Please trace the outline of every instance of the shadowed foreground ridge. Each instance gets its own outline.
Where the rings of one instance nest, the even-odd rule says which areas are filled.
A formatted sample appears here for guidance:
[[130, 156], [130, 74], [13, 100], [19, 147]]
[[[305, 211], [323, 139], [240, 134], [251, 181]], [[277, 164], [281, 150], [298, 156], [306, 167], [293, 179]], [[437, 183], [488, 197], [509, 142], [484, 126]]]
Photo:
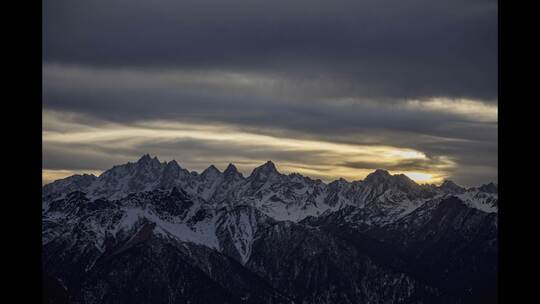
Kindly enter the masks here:
[[272, 162], [267, 162], [245, 178], [231, 163], [223, 173], [211, 166], [199, 175], [179, 166], [176, 161], [162, 162], [145, 154], [138, 162], [115, 166], [98, 177], [91, 175], [77, 175], [43, 186], [43, 267], [49, 302], [65, 300], [71, 303], [492, 303], [496, 301], [497, 285], [497, 184], [491, 184], [466, 189], [449, 181], [439, 186], [417, 184], [403, 175], [392, 175], [383, 170], [377, 170], [362, 181], [339, 180], [328, 184], [298, 174], [282, 175]]

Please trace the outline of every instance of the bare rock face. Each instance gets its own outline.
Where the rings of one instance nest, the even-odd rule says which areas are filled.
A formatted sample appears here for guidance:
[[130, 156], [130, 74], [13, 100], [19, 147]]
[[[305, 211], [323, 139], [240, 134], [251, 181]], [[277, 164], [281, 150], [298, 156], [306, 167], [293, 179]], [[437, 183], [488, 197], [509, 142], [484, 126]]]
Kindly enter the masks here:
[[165, 163], [146, 155], [136, 162], [113, 167], [98, 177], [91, 175], [76, 175], [44, 186], [42, 208], [44, 281], [51, 301], [74, 303], [488, 303], [496, 302], [497, 276], [497, 185], [491, 184], [465, 189], [449, 181], [438, 187], [419, 185], [403, 175], [392, 175], [383, 170], [377, 170], [362, 181], [349, 182], [343, 179], [328, 184], [297, 174], [284, 175], [270, 161], [256, 169], [246, 178], [231, 164], [222, 172], [212, 165], [200, 174], [190, 172], [173, 161]]
[[406, 216], [388, 225], [376, 226], [364, 224], [365, 214], [354, 208], [350, 208], [322, 217], [305, 219], [302, 223], [321, 229], [345, 241], [353, 247], [371, 257], [379, 264], [409, 275], [420, 281], [427, 282], [443, 294], [460, 299], [466, 302], [484, 301], [491, 302], [496, 300], [497, 272], [497, 214], [484, 212], [470, 207], [456, 196], [430, 201]]
[[381, 303], [385, 302], [398, 303], [407, 303], [414, 302], [415, 297], [422, 295], [423, 300], [438, 298], [445, 299], [438, 290], [401, 272], [397, 272], [388, 267], [378, 264], [369, 257], [343, 240], [333, 235], [312, 227], [286, 222], [280, 222], [265, 229], [254, 245], [253, 252], [246, 266], [254, 272], [267, 280], [277, 289], [293, 295], [296, 303]]
[[74, 302], [85, 303], [287, 303], [287, 298], [274, 290], [259, 278], [246, 270], [234, 260], [207, 248], [162, 239], [153, 234], [154, 225], [145, 223], [133, 237], [119, 249], [103, 256], [86, 276], [84, 281], [73, 297]]

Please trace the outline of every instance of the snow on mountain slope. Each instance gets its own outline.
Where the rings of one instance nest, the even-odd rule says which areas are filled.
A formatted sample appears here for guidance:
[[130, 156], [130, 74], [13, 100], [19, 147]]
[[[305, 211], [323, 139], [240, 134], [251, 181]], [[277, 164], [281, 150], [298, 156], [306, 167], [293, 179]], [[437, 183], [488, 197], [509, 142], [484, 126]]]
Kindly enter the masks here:
[[131, 194], [121, 199], [112, 201], [101, 199], [89, 200], [83, 192], [74, 192], [61, 199], [54, 200], [50, 203], [50, 207], [43, 215], [43, 244], [45, 245], [57, 239], [70, 239], [73, 243], [73, 247], [80, 240], [87, 244], [91, 244], [102, 253], [108, 240], [121, 239], [123, 235], [135, 230], [143, 223], [148, 222], [155, 224], [154, 232], [163, 237], [198, 244], [221, 251], [243, 263], [248, 259], [250, 252], [251, 246], [259, 226], [272, 221], [269, 217], [250, 206], [235, 206], [219, 207], [212, 205], [201, 199], [191, 197], [182, 190], [175, 188], [171, 190], [156, 190]]
[[156, 158], [145, 155], [136, 162], [113, 167], [97, 177], [89, 175], [69, 177], [44, 186], [43, 191], [43, 205], [45, 210], [52, 199], [59, 198], [75, 190], [84, 192], [91, 201], [101, 198], [112, 200], [123, 198], [131, 194], [158, 189], [170, 189], [177, 187], [192, 196], [220, 206], [235, 206], [248, 205], [277, 220], [286, 220], [299, 221], [309, 216], [314, 216], [352, 206], [369, 209], [371, 213], [383, 221], [390, 221], [409, 213], [421, 205], [427, 200], [441, 196], [456, 195], [473, 207], [486, 212], [497, 212], [497, 200], [496, 185], [490, 184], [477, 188], [465, 189], [450, 181], [446, 181], [439, 187], [431, 185], [419, 185], [404, 175], [392, 175], [384, 170], [377, 170], [367, 176], [364, 180], [351, 182], [341, 179], [328, 184], [296, 173], [286, 175], [279, 172], [274, 164], [270, 161], [254, 169], [250, 176], [244, 177], [231, 163], [223, 173], [212, 165], [200, 174], [194, 173], [180, 167], [176, 161], [161, 162]]
[[[226, 290], [233, 288], [241, 303], [289, 303], [289, 296], [297, 303], [352, 303], [384, 295], [368, 303], [387, 301], [408, 303], [417, 298], [428, 303], [439, 301], [442, 294], [460, 299], [470, 297], [472, 285], [474, 297], [492, 289], [492, 274], [496, 272], [497, 184], [489, 184], [467, 189], [448, 180], [440, 186], [419, 185], [404, 175], [394, 175], [379, 169], [360, 181], [337, 180], [328, 184], [296, 173], [282, 175], [270, 160], [245, 177], [231, 164], [222, 172], [212, 165], [200, 174], [181, 168], [176, 161], [164, 162], [146, 155], [136, 162], [113, 167], [98, 177], [90, 175], [77, 175], [43, 186], [42, 220], [43, 265], [47, 272], [65, 284], [67, 290], [79, 290], [84, 282], [83, 296], [117, 296], [113, 291], [119, 278], [127, 285], [132, 278], [115, 269], [136, 273], [142, 268], [153, 276], [145, 283], [158, 290], [170, 279], [178, 278], [190, 271], [185, 283], [193, 284], [205, 277]], [[144, 258], [161, 264], [163, 270], [157, 271]], [[180, 258], [186, 263], [183, 271], [175, 271]], [[259, 287], [264, 291], [250, 301], [243, 301], [257, 294]], [[110, 290], [102, 293], [104, 281]], [[252, 280], [260, 281], [254, 290]], [[171, 293], [159, 291], [164, 298]], [[121, 266], [110, 261], [123, 261]]]
[[465, 192], [456, 196], [458, 197], [468, 205], [473, 208], [489, 213], [498, 213], [498, 194], [494, 193], [485, 192], [479, 189], [470, 189]]
[[[77, 174], [78, 175], [73, 175], [66, 178], [57, 180], [44, 186], [42, 190], [42, 194], [44, 199], [44, 202], [48, 202], [52, 199], [59, 198], [63, 197], [68, 194], [75, 191], [80, 191], [86, 189], [90, 186], [96, 181], [97, 177], [92, 174], [85, 174], [81, 175]], [[48, 204], [44, 204], [44, 209], [48, 208]]]
[[252, 207], [248, 206], [237, 206], [232, 208], [228, 207], [218, 210], [218, 217], [216, 223], [216, 234], [220, 242], [220, 247], [223, 252], [239, 261], [243, 264], [247, 261], [250, 256], [253, 242], [256, 238], [258, 233], [261, 228], [274, 223], [274, 220]]

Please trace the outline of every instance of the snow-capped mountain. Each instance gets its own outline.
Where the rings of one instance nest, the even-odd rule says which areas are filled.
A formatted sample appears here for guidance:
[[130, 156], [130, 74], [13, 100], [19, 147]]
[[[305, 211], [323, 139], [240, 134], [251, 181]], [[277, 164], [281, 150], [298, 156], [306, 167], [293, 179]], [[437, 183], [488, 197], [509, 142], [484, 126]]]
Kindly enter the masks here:
[[[175, 161], [165, 162], [145, 155], [136, 162], [113, 167], [97, 177], [92, 175], [75, 175], [43, 186], [43, 259], [45, 271], [53, 284], [60, 284], [73, 303], [145, 303], [149, 301], [169, 303], [384, 303], [414, 303], [440, 301], [455, 303], [491, 299], [496, 270], [497, 184], [489, 184], [467, 189], [447, 180], [440, 186], [417, 184], [405, 175], [392, 175], [383, 170], [376, 170], [363, 180], [350, 182], [340, 179], [327, 184], [298, 174], [281, 174], [271, 160], [256, 168], [245, 178], [232, 163], [222, 172], [212, 165], [199, 174], [183, 168]], [[140, 278], [149, 286], [139, 287], [139, 294], [119, 293], [117, 289], [138, 284], [128, 274], [144, 273], [152, 278]], [[198, 299], [196, 291], [213, 285], [213, 291]], [[132, 259], [146, 259], [146, 265]]]
[[175, 187], [183, 190], [191, 195], [217, 205], [246, 205], [253, 206], [274, 219], [298, 221], [308, 216], [316, 216], [328, 211], [335, 211], [350, 205], [358, 207], [375, 208], [381, 215], [398, 217], [410, 212], [422, 204], [425, 200], [447, 195], [459, 195], [473, 207], [497, 213], [496, 203], [497, 199], [496, 186], [485, 185], [478, 188], [465, 189], [450, 181], [445, 181], [440, 187], [419, 185], [404, 175], [390, 175], [387, 171], [377, 170], [369, 175], [362, 181], [348, 182], [342, 179], [326, 184], [319, 180], [314, 180], [296, 173], [286, 175], [279, 172], [271, 160], [256, 169], [246, 178], [231, 163], [223, 173], [212, 165], [199, 174], [181, 168], [176, 161], [161, 162], [156, 158], [145, 155], [135, 163], [129, 163], [111, 168], [98, 177], [91, 175], [75, 175], [44, 186], [43, 193], [45, 203], [75, 190], [85, 193], [91, 201], [99, 198], [110, 199], [119, 199], [134, 193], [159, 189], [171, 189]]

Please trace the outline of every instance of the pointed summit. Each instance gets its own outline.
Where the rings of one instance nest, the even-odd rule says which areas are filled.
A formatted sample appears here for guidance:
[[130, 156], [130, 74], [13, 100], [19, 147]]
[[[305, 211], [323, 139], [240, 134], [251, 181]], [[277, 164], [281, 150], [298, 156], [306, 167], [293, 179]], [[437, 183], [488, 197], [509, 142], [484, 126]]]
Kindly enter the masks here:
[[222, 173], [213, 165], [211, 165], [201, 173], [201, 176], [204, 178], [212, 177], [220, 175]]
[[277, 171], [277, 170], [274, 163], [270, 160], [269, 159], [266, 163], [261, 166], [262, 167], [268, 168], [272, 170]]
[[137, 162], [137, 163], [139, 166], [140, 167], [144, 167], [159, 168], [161, 165], [157, 157], [151, 158], [152, 157], [148, 154], [144, 154]]
[[224, 172], [224, 173], [228, 174], [226, 173], [233, 173], [238, 172], [237, 168], [231, 163], [229, 163]]
[[404, 174], [400, 174], [396, 175], [390, 176], [393, 177], [397, 180], [402, 184], [407, 186], [412, 187], [418, 186], [418, 184], [413, 180], [406, 175]]
[[167, 163], [166, 167], [180, 167], [179, 164], [175, 161], [177, 160], [171, 160], [171, 161]]
[[496, 183], [490, 182], [489, 184], [485, 184], [479, 187], [478, 189], [483, 192], [490, 193], [498, 193], [498, 187]]
[[377, 170], [369, 174], [364, 180], [366, 183], [374, 185], [377, 184], [385, 184], [391, 186], [397, 187], [403, 189], [410, 189], [418, 187], [418, 184], [411, 179], [405, 174], [401, 174], [391, 175], [388, 171], [381, 169], [377, 169]]
[[185, 177], [188, 173], [186, 173], [186, 170], [181, 168], [175, 160], [166, 163], [163, 170], [160, 181], [160, 187], [167, 188], [177, 185], [177, 179], [181, 176]]
[[461, 193], [465, 192], [465, 189], [458, 185], [453, 182], [454, 181], [449, 180], [445, 180], [438, 188], [446, 192], [453, 193]]
[[251, 174], [250, 177], [268, 177], [272, 175], [278, 175], [280, 174], [277, 170], [274, 163], [272, 161], [268, 160], [266, 163], [254, 169]]
[[151, 158], [149, 154], [145, 154], [136, 162], [139, 163], [146, 163], [152, 160], [151, 159]]
[[173, 160], [171, 161], [166, 163], [163, 174], [165, 178], [173, 178], [173, 179], [177, 177], [181, 169], [181, 168], [175, 160]]
[[384, 176], [390, 176], [392, 175], [386, 170], [382, 169], [376, 169], [375, 171], [370, 174]]
[[159, 160], [156, 155], [153, 159], [148, 153], [146, 154], [145, 154], [136, 162], [139, 163], [159, 163]]
[[243, 177], [241, 173], [237, 170], [236, 166], [231, 163], [229, 163], [229, 164], [223, 173], [225, 177], [232, 177], [236, 176]]
[[381, 169], [376, 169], [375, 171], [367, 175], [365, 179], [366, 182], [382, 182], [387, 180], [392, 177], [388, 171]]
[[341, 177], [337, 180], [341, 183], [348, 183], [347, 180], [342, 177]]
[[268, 160], [268, 161], [258, 168], [264, 169], [267, 172], [277, 172], [277, 170], [275, 164], [270, 160]]

